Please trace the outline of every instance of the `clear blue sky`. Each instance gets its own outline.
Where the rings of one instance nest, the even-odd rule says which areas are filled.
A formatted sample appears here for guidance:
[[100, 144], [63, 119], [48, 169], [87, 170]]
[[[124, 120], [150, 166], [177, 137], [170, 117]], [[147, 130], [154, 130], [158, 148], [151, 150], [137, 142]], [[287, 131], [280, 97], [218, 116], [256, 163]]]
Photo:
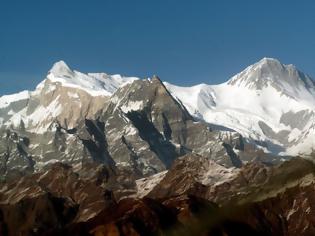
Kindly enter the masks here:
[[315, 78], [315, 1], [311, 0], [267, 0], [261, 1], [229, 0], [177, 0], [127, 0], [123, 1], [119, 0], [51, 0], [1, 0], [0, 5], [0, 95], [26, 89], [31, 89], [43, 79], [54, 62], [63, 59], [73, 68], [85, 72], [96, 72], [119, 73], [125, 75], [145, 77], [157, 74], [164, 80], [181, 85], [190, 85], [203, 82], [211, 84], [223, 82], [236, 73], [263, 57], [274, 57], [286, 64], [294, 64], [304, 72]]

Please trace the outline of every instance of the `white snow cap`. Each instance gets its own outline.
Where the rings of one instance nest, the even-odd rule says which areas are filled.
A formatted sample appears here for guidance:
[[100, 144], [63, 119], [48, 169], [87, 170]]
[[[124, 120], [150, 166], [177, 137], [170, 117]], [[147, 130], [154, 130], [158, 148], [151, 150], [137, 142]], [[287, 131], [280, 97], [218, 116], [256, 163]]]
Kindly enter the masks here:
[[228, 82], [228, 84], [233, 85], [245, 87], [252, 89], [261, 89], [270, 85], [280, 90], [287, 90], [294, 91], [300, 89], [314, 90], [315, 88], [314, 83], [310, 77], [306, 75], [301, 72], [293, 65], [288, 65], [282, 64], [279, 60], [271, 58], [264, 58], [256, 63], [248, 67], [244, 70], [231, 78]]
[[[47, 79], [52, 82], [57, 82], [62, 84], [62, 86], [75, 88], [83, 90], [93, 96], [109, 96], [113, 94], [118, 88], [123, 86], [134, 81], [139, 79], [135, 77], [126, 77], [119, 75], [109, 75], [105, 73], [91, 73], [85, 74], [75, 70], [70, 69], [70, 67], [63, 61], [57, 61], [50, 70], [47, 76]], [[43, 85], [41, 84], [37, 87], [39, 88]]]
[[277, 64], [281, 64], [279, 60], [274, 58], [266, 57], [262, 58], [258, 63], [258, 64], [273, 63]]
[[72, 76], [73, 74], [73, 72], [69, 67], [64, 61], [60, 60], [61, 61], [56, 62], [53, 66], [49, 71], [49, 73], [55, 74], [54, 75], [54, 76], [59, 77], [68, 76]]
[[[303, 149], [288, 150], [304, 140], [313, 140], [313, 138], [309, 139], [313, 134], [315, 125], [314, 121], [315, 107], [315, 86], [312, 79], [298, 70], [295, 66], [282, 64], [277, 59], [269, 58], [265, 58], [246, 68], [247, 69], [234, 76], [227, 82], [219, 85], [208, 85], [202, 84], [189, 87], [182, 87], [164, 83], [173, 96], [180, 100], [187, 109], [192, 115], [209, 123], [217, 125], [219, 127], [225, 127], [237, 131], [245, 137], [252, 139], [277, 144], [275, 146], [269, 145], [267, 150], [277, 154], [282, 151], [281, 155], [290, 153], [296, 155], [300, 151], [304, 153], [308, 152], [312, 146], [304, 146]], [[299, 128], [294, 128], [295, 121], [299, 124]], [[277, 145], [283, 146], [283, 150], [277, 149]]]

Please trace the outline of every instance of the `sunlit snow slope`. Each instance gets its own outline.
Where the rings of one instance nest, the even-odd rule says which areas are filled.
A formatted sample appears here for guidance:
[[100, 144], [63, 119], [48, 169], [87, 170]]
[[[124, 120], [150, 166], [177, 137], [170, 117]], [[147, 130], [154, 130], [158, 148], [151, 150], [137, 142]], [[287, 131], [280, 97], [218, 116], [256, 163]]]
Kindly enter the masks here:
[[315, 144], [314, 140], [315, 130], [314, 118], [315, 106], [315, 89], [314, 82], [306, 75], [299, 71], [292, 65], [283, 65], [277, 59], [265, 58], [253, 65], [248, 67], [242, 72], [236, 75], [225, 83], [218, 85], [210, 85], [202, 84], [191, 87], [181, 87], [166, 83], [165, 84], [172, 94], [183, 103], [191, 114], [210, 123], [230, 128], [253, 140], [259, 141], [258, 144], [266, 151], [282, 155], [288, 155], [307, 154], [311, 152]]

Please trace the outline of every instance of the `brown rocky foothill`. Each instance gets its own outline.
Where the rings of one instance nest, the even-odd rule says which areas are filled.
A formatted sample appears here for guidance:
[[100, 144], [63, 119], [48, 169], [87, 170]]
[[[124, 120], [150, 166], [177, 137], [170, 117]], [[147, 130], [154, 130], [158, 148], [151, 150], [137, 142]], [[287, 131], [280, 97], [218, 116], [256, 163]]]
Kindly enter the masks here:
[[[120, 185], [117, 171], [109, 169], [105, 166], [90, 164], [76, 169], [67, 165], [56, 163], [42, 172], [24, 176], [13, 181], [2, 182], [0, 190], [0, 229], [1, 235], [241, 235], [284, 235], [314, 235], [315, 213], [315, 169], [313, 163], [302, 159], [293, 159], [280, 165], [274, 166], [253, 163], [244, 166], [223, 182], [218, 184], [201, 182], [205, 179], [200, 173], [203, 164], [208, 168], [214, 167], [212, 177], [217, 170], [217, 166], [207, 162], [201, 157], [189, 155], [175, 162], [163, 179], [154, 186], [149, 194], [141, 198], [135, 197], [134, 192], [139, 191], [135, 184], [129, 186], [130, 191], [123, 196], [121, 192], [126, 186]], [[191, 165], [193, 158], [200, 161], [195, 166]], [[181, 182], [171, 176], [178, 176], [185, 179]], [[168, 188], [167, 193], [163, 188]], [[187, 185], [189, 179], [191, 183]]]

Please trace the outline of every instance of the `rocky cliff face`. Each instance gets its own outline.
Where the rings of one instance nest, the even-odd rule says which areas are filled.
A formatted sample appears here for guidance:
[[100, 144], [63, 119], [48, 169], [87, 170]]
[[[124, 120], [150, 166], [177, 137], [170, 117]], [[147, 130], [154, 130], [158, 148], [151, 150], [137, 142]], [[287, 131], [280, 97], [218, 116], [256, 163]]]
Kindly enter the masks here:
[[236, 133], [212, 131], [207, 125], [201, 122], [197, 122], [193, 119], [182, 105], [173, 98], [160, 80], [156, 76], [152, 80], [136, 81], [129, 86], [125, 86], [117, 91], [112, 97], [108, 106], [99, 119], [105, 123], [106, 134], [109, 146], [109, 152], [113, 158], [120, 165], [130, 166], [135, 165], [143, 173], [148, 173], [152, 174], [164, 170], [169, 167], [176, 158], [187, 153], [195, 152], [228, 166], [241, 166], [241, 161], [232, 148], [241, 149], [240, 144], [243, 138]]
[[[90, 162], [105, 163], [110, 166], [130, 170], [138, 177], [151, 175], [167, 169], [176, 158], [192, 152], [202, 155], [222, 165], [229, 167], [233, 166], [240, 167], [249, 150], [256, 152], [253, 146], [245, 151], [243, 138], [237, 132], [212, 130], [206, 123], [198, 122], [191, 116], [180, 102], [173, 98], [159, 78], [155, 77], [149, 80], [136, 80], [120, 88], [111, 95], [105, 94], [98, 96], [90, 95], [88, 90], [77, 89], [74, 85], [70, 86], [56, 79], [62, 77], [75, 79], [78, 72], [74, 72], [67, 68], [52, 69], [46, 80], [38, 86], [18, 112], [11, 116], [5, 123], [13, 120], [16, 122], [19, 114], [19, 124], [10, 123], [10, 126], [2, 126], [0, 145], [1, 151], [1, 170], [4, 175], [11, 169], [27, 172], [39, 170], [44, 166], [59, 161], [73, 165], [83, 162]], [[16, 103], [7, 105], [11, 108]], [[30, 116], [22, 116], [24, 112]]]

